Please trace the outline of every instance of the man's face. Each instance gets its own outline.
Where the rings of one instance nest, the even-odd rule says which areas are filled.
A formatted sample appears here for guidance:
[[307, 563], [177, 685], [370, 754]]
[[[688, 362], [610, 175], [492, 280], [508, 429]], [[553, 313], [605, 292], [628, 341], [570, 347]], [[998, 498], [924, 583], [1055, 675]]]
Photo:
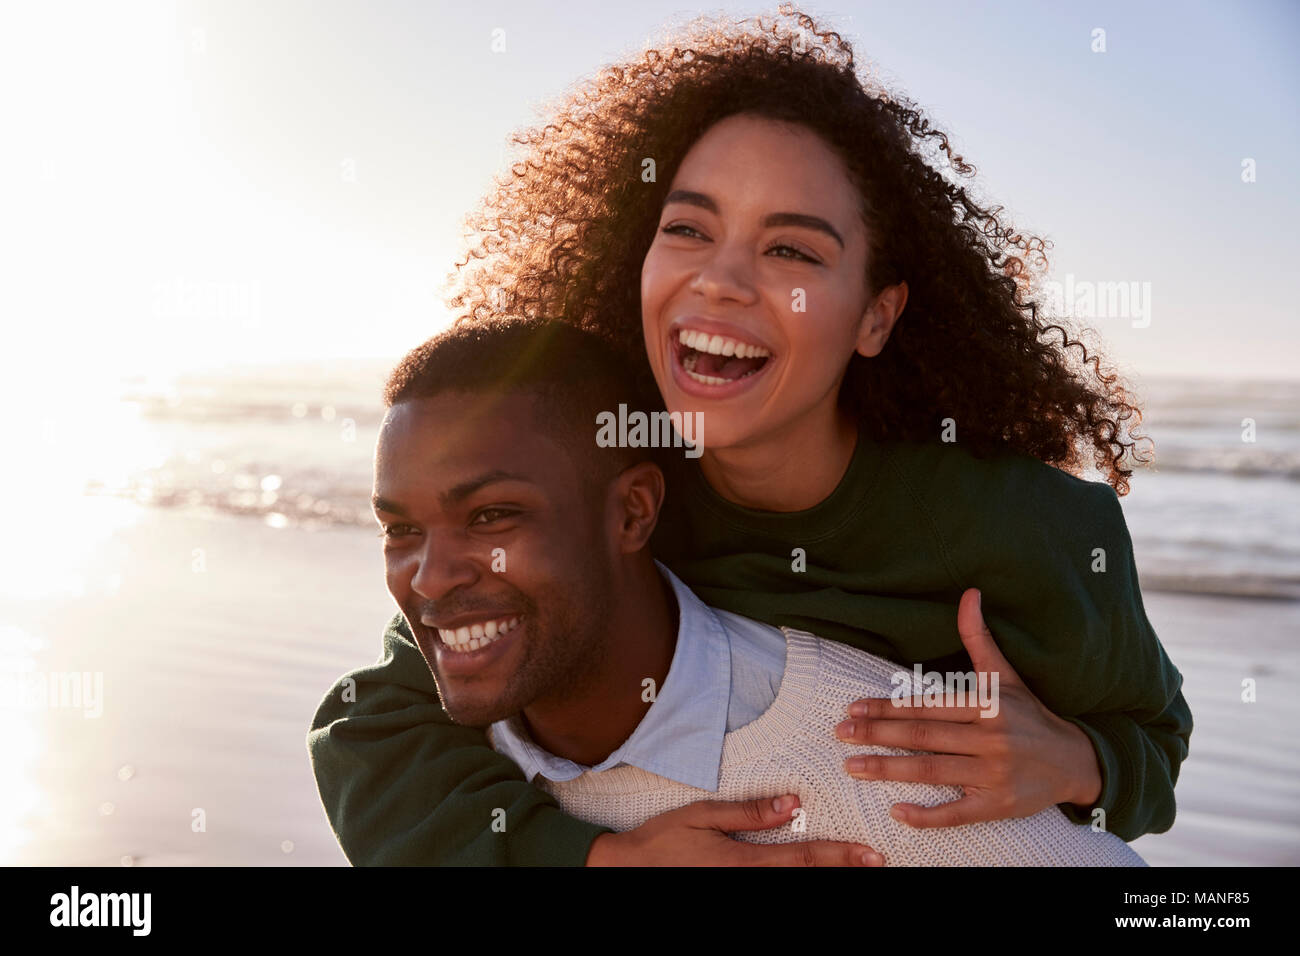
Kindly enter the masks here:
[[604, 647], [600, 625], [607, 617], [612, 557], [604, 530], [605, 499], [591, 494], [569, 449], [548, 436], [556, 424], [547, 425], [530, 394], [519, 391], [505, 395], [453, 392], [393, 405], [381, 428], [376, 454], [374, 508], [383, 533], [387, 583], [433, 673], [446, 711], [458, 723], [479, 727], [509, 716], [550, 695], [567, 696], [596, 668]]

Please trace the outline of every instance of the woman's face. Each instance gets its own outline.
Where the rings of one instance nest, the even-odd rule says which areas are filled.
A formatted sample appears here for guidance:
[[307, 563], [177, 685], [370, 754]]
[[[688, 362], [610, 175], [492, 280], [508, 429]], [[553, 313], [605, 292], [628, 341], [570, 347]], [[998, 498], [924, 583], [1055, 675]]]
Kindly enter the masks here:
[[894, 320], [890, 317], [882, 339], [876, 326], [881, 309], [874, 307], [865, 284], [868, 246], [858, 195], [841, 160], [819, 136], [801, 126], [745, 115], [728, 117], [710, 128], [689, 151], [672, 181], [654, 240], [643, 263], [641, 290], [643, 328], [648, 357], [668, 410], [703, 413], [703, 443], [710, 451], [768, 441], [808, 424], [820, 415], [834, 416], [839, 387], [854, 350], [877, 355]]

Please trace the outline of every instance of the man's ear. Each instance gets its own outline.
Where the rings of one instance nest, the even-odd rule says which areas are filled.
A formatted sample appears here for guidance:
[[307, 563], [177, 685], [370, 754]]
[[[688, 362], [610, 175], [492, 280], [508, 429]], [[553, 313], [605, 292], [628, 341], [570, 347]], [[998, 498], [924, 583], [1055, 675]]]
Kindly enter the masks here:
[[612, 530], [621, 553], [634, 553], [647, 546], [657, 523], [665, 492], [664, 476], [658, 465], [649, 460], [630, 466], [619, 474], [611, 484], [609, 500]]
[[875, 357], [883, 350], [905, 306], [908, 296], [908, 288], [905, 281], [884, 288], [876, 297], [863, 316], [859, 329], [856, 351], [865, 357]]

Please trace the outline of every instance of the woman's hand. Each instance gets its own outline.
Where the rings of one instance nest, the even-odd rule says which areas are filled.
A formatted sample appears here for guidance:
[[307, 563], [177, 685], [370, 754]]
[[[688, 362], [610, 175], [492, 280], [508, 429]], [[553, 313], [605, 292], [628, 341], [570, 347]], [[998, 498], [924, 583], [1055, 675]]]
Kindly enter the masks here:
[[1034, 696], [1000, 652], [981, 615], [979, 590], [969, 589], [963, 593], [958, 612], [958, 630], [980, 680], [992, 680], [982, 675], [996, 674], [996, 716], [981, 716], [980, 706], [896, 706], [893, 699], [879, 698], [860, 700], [849, 705], [850, 718], [836, 727], [840, 740], [928, 752], [915, 756], [860, 756], [848, 758], [845, 767], [852, 777], [867, 780], [885, 779], [962, 786], [965, 796], [955, 801], [928, 808], [912, 804], [895, 804], [890, 815], [914, 827], [954, 826], [973, 822], [1029, 816], [1060, 802], [1089, 807], [1100, 796], [1102, 781], [1096, 753], [1087, 735], [1075, 725], [1055, 715]]
[[812, 841], [770, 845], [749, 844], [729, 838], [728, 832], [769, 829], [790, 822], [799, 803], [798, 796], [788, 795], [774, 799], [758, 799], [740, 802], [700, 801], [654, 817], [631, 831], [601, 834], [592, 843], [586, 866], [883, 866], [883, 856], [863, 845], [825, 841]]

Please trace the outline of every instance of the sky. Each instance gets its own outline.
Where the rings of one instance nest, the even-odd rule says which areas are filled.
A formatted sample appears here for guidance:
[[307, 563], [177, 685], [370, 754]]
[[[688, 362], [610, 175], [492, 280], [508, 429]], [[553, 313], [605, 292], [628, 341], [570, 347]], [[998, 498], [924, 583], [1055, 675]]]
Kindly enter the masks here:
[[[7, 143], [0, 153], [0, 313], [5, 340], [0, 387], [32, 389], [56, 376], [88, 383], [123, 374], [161, 375], [222, 364], [397, 356], [442, 327], [438, 291], [461, 245], [461, 224], [505, 161], [509, 133], [536, 121], [544, 104], [603, 65], [641, 50], [656, 32], [701, 13], [770, 13], [774, 3], [692, 7], [670, 2], [442, 2], [262, 0], [68, 3], [6, 4], [0, 14], [0, 94]], [[1005, 206], [1016, 227], [1051, 239], [1055, 288], [1100, 334], [1110, 357], [1128, 374], [1263, 379], [1300, 377], [1295, 285], [1299, 218], [1300, 3], [810, 2], [805, 8], [845, 35], [890, 85], [920, 103], [978, 168], [980, 196]], [[1120, 282], [1129, 300], [1100, 306]]]

